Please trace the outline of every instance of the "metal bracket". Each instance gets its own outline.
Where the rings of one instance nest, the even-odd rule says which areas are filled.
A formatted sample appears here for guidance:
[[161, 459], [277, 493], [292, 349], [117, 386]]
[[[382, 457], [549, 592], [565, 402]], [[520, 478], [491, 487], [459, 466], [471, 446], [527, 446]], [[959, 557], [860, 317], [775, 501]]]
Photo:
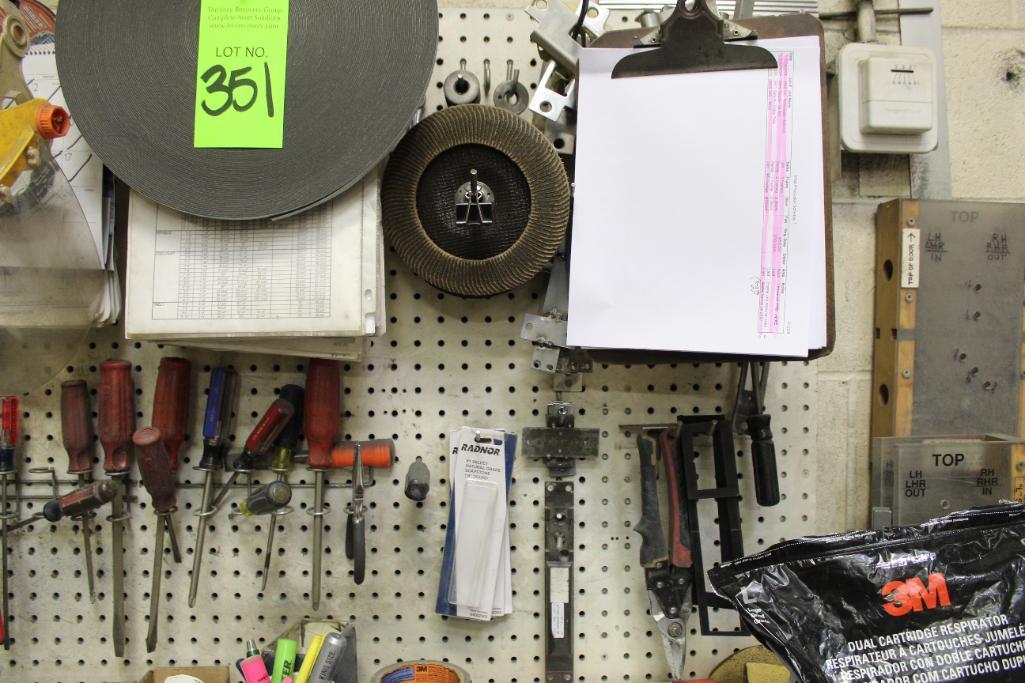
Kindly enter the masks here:
[[[579, 19], [578, 12], [572, 10], [560, 0], [535, 0], [526, 10], [527, 14], [540, 24], [531, 35], [531, 40], [566, 73], [577, 75], [580, 51], [582, 47], [571, 34]], [[586, 34], [594, 38], [599, 37], [605, 32], [605, 26], [611, 14], [610, 10], [592, 1], [582, 27]]]
[[566, 260], [558, 256], [553, 263], [543, 308], [543, 315], [525, 315], [520, 337], [534, 343], [533, 368], [556, 376], [555, 391], [581, 391], [583, 383], [580, 374], [592, 372], [593, 363], [587, 351], [567, 347], [568, 271]]
[[551, 482], [546, 483], [545, 498], [545, 550], [546, 572], [545, 586], [546, 618], [546, 683], [552, 683], [574, 680], [573, 628], [573, 599], [574, 527], [574, 486], [572, 482]]
[[479, 180], [477, 170], [473, 168], [470, 172], [470, 180], [462, 185], [456, 192], [456, 225], [478, 226], [489, 225], [493, 224], [495, 194], [487, 184]]
[[[579, 13], [569, 9], [561, 0], [535, 0], [526, 11], [539, 25], [531, 35], [531, 40], [536, 44], [546, 61], [536, 90], [530, 102], [531, 111], [555, 123], [568, 124], [566, 110], [576, 108], [576, 78], [579, 72], [579, 58], [581, 46], [571, 34], [579, 18]], [[588, 38], [597, 39], [603, 35], [611, 12], [592, 0], [582, 28]]]
[[546, 428], [527, 428], [523, 430], [523, 455], [528, 458], [544, 461], [552, 477], [559, 478], [574, 476], [576, 471], [576, 461], [598, 457], [600, 433], [598, 429], [575, 429], [575, 417], [573, 404], [561, 401], [550, 403], [547, 410]]

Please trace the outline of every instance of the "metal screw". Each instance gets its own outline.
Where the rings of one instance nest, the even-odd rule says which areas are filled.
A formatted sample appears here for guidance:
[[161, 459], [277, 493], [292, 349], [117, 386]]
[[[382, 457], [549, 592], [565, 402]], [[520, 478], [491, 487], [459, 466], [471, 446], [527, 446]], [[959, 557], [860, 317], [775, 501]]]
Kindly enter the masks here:
[[915, 217], [909, 217], [907, 221], [908, 225], [914, 227], [917, 223], [917, 221]]
[[909, 379], [910, 378], [912, 373], [909, 369], [906, 369], [902, 371], [902, 375], [905, 379]]
[[683, 627], [680, 623], [676, 622], [677, 623], [670, 624], [668, 628], [668, 635], [673, 638], [680, 638], [683, 634]]
[[906, 293], [905, 299], [907, 303], [911, 303], [915, 300], [913, 294], [908, 293], [907, 295]]

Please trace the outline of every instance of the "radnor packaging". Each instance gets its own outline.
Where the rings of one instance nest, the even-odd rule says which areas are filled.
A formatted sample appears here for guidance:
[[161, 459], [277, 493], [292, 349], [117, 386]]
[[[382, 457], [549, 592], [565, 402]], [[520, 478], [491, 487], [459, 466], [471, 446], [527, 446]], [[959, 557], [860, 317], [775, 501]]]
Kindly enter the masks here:
[[948, 681], [1025, 682], [1025, 505], [1004, 505], [959, 512], [921, 525], [803, 539], [782, 543], [760, 554], [725, 564], [708, 572], [716, 593], [734, 602], [751, 633], [792, 667], [799, 680], [809, 683], [934, 683]]

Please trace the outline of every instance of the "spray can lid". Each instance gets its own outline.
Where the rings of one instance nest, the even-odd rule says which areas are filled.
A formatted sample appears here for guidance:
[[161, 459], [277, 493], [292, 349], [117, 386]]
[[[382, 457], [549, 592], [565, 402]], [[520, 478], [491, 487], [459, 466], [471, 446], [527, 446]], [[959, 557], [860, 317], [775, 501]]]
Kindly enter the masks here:
[[247, 640], [246, 645], [246, 657], [259, 656], [260, 652], [254, 640]]

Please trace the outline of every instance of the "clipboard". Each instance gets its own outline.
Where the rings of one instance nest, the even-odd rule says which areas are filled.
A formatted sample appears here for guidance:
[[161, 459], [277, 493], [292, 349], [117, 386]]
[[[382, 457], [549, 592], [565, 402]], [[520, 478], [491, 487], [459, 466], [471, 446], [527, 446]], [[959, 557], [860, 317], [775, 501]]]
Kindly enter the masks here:
[[[740, 40], [802, 37], [809, 36], [819, 38], [822, 130], [829, 131], [823, 26], [816, 17], [805, 14], [753, 18], [732, 22], [725, 20], [709, 7], [708, 0], [696, 0], [692, 9], [687, 9], [685, 0], [678, 0], [676, 10], [659, 28], [637, 27], [606, 33], [589, 46], [595, 48], [658, 48], [626, 57], [618, 63], [613, 72], [613, 78], [640, 77], [647, 75], [772, 68], [776, 60], [769, 51], [756, 46], [730, 44]], [[685, 363], [765, 362], [796, 360], [792, 357], [785, 357], [610, 349], [589, 349], [588, 353], [595, 362], [620, 365], [625, 364], [659, 365]], [[828, 135], [823, 135], [823, 213], [825, 230], [826, 270], [826, 347], [811, 351], [806, 360], [814, 360], [831, 355], [835, 346], [835, 284], [833, 244], [832, 199], [830, 185]]]

